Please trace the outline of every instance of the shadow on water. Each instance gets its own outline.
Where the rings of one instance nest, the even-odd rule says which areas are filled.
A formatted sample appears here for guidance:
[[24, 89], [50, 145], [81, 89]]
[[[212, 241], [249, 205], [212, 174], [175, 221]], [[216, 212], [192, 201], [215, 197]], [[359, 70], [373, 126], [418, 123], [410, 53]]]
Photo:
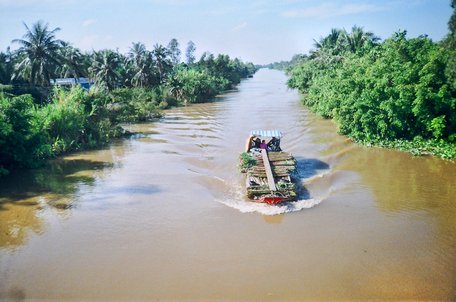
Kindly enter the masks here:
[[95, 179], [92, 172], [98, 170], [109, 168], [114, 165], [110, 163], [102, 162], [78, 159], [74, 160], [58, 159], [49, 162], [47, 166], [36, 170], [18, 171], [6, 177], [2, 178], [2, 182], [0, 186], [0, 210], [5, 210], [5, 204], [9, 203], [13, 203], [24, 206], [34, 206], [38, 204], [35, 198], [44, 195], [49, 194], [67, 196], [73, 194], [81, 184], [92, 185]]
[[[322, 171], [327, 170], [331, 167], [329, 164], [320, 160], [313, 158], [308, 158], [296, 157], [297, 165], [297, 174], [299, 182], [302, 183], [304, 180], [319, 174]], [[299, 191], [299, 195], [301, 199], [309, 199], [311, 198], [309, 190], [304, 186], [300, 186]]]
[[47, 166], [34, 170], [17, 171], [1, 179], [0, 188], [0, 247], [13, 248], [24, 244], [31, 232], [39, 234], [43, 232], [45, 224], [40, 214], [44, 208], [54, 209], [64, 216], [68, 214], [68, 210], [74, 207], [75, 200], [74, 196], [81, 185], [91, 185], [95, 182], [94, 171], [108, 168], [113, 165], [109, 163], [86, 160], [79, 160], [57, 159], [49, 162]]
[[6, 292], [4, 293], [0, 292], [0, 300], [3, 301], [17, 302], [24, 301], [27, 299], [25, 290], [21, 288], [13, 287]]

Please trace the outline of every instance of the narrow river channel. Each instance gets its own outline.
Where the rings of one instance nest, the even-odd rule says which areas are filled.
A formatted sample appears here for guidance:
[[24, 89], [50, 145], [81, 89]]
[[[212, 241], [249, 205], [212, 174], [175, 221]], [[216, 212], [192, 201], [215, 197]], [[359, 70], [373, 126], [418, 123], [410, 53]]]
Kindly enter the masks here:
[[[406, 153], [383, 149], [359, 147], [338, 134], [335, 125], [314, 115], [301, 106], [298, 93], [287, 89], [285, 75], [279, 71], [261, 70], [253, 78], [243, 81], [236, 89], [218, 97], [216, 102], [173, 109], [166, 112], [166, 117], [156, 122], [125, 126], [138, 134], [115, 143], [104, 149], [73, 154], [50, 162], [46, 168], [18, 173], [0, 180], [0, 300], [161, 300], [286, 301], [351, 299], [456, 300], [456, 163], [429, 157], [414, 157]], [[244, 179], [237, 169], [238, 158], [250, 129], [280, 129], [284, 134], [282, 148], [293, 153], [298, 160], [301, 189], [299, 201], [276, 207], [248, 202], [244, 196]]]

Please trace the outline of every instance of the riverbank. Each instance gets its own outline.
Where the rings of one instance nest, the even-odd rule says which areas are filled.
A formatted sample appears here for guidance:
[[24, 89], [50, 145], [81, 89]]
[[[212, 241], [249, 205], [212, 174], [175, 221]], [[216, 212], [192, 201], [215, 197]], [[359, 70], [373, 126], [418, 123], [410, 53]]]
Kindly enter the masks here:
[[141, 122], [161, 116], [164, 109], [195, 103], [209, 102], [218, 94], [234, 86], [243, 78], [254, 73], [255, 69], [248, 70], [246, 64], [246, 69], [239, 70], [238, 75], [233, 78], [226, 77], [221, 72], [217, 75], [201, 70], [189, 68], [178, 68], [166, 84], [144, 88], [127, 87], [110, 90], [95, 88], [87, 91], [76, 85], [70, 89], [55, 88], [44, 105], [38, 105], [32, 96], [27, 94], [17, 96], [0, 92], [0, 176], [8, 174], [11, 169], [34, 168], [43, 164], [47, 159], [71, 152], [99, 147], [109, 143], [114, 139], [128, 134], [118, 124]]
[[[319, 47], [308, 56], [304, 56], [288, 71], [290, 76], [288, 86], [297, 89], [303, 94], [303, 103], [314, 112], [326, 118], [335, 119], [340, 133], [364, 145], [371, 145], [398, 149], [410, 152], [415, 155], [433, 155], [448, 159], [456, 159], [456, 83], [450, 60], [456, 53], [443, 43], [436, 43], [427, 37], [408, 38], [405, 31], [396, 33], [390, 38], [380, 43], [373, 34], [354, 27], [351, 34], [341, 30], [334, 29], [329, 36], [322, 39]], [[349, 43], [355, 34], [364, 34], [364, 40], [354, 47]]]

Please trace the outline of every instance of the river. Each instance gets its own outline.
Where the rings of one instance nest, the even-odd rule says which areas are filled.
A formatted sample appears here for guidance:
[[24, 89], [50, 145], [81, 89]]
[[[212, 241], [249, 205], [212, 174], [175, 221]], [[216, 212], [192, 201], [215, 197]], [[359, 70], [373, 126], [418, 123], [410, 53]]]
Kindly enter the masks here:
[[[214, 103], [193, 105], [169, 110], [164, 118], [152, 123], [125, 125], [135, 136], [118, 141], [103, 149], [72, 154], [52, 161], [45, 168], [17, 173], [0, 179], [0, 300], [43, 300], [268, 301], [396, 299], [407, 300], [456, 300], [456, 163], [432, 157], [417, 157], [398, 151], [358, 146], [339, 134], [333, 122], [319, 118], [300, 105], [300, 97], [296, 91], [287, 89], [285, 75], [279, 71], [261, 70], [252, 78], [245, 80], [234, 90], [218, 97]], [[282, 129], [282, 148], [294, 154], [298, 161], [301, 188], [298, 201], [278, 207], [248, 202], [244, 196], [244, 179], [237, 169], [238, 158], [250, 129]]]

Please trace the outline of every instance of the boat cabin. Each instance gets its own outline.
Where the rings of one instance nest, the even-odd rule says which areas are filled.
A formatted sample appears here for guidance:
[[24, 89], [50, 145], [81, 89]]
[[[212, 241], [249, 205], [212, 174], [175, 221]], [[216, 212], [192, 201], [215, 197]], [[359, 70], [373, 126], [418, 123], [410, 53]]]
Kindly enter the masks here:
[[246, 143], [246, 152], [256, 151], [261, 153], [261, 149], [265, 149], [269, 152], [281, 152], [280, 144], [280, 140], [282, 137], [281, 131], [277, 130], [254, 130], [250, 132], [250, 135]]

